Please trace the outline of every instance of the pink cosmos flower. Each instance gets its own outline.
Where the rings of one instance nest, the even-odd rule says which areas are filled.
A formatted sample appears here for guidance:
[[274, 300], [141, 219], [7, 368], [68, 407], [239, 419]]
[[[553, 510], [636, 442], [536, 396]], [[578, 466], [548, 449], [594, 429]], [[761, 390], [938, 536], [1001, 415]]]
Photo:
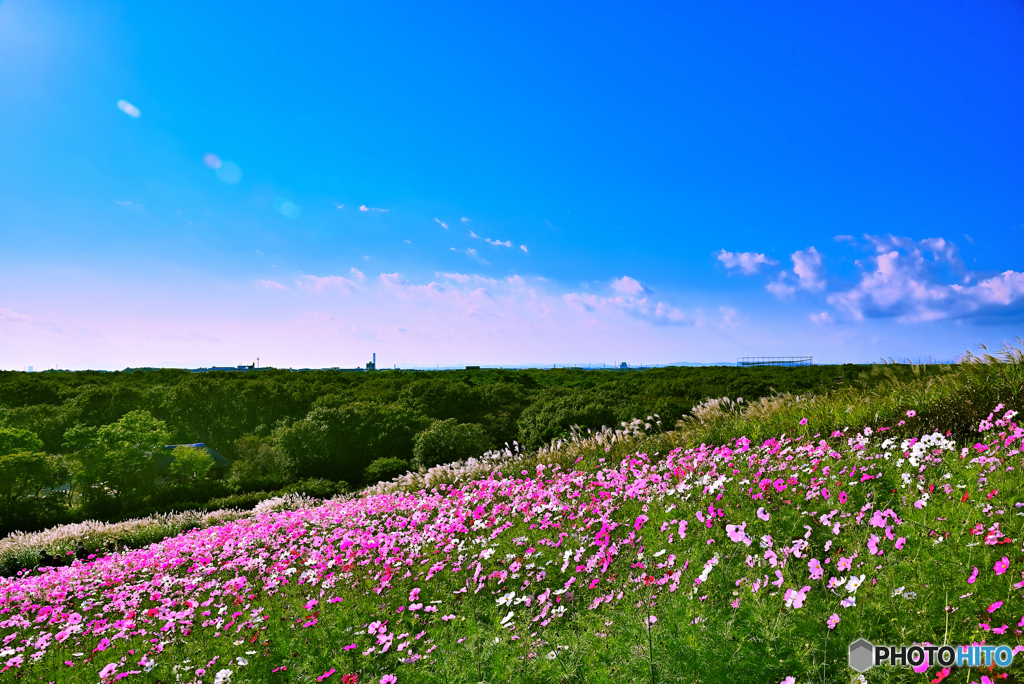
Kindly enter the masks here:
[[335, 668], [331, 668], [330, 670], [326, 671], [321, 675], [317, 676], [317, 681], [322, 681], [332, 676], [336, 672]]
[[973, 584], [976, 580], [978, 576], [979, 572], [978, 568], [974, 567], [972, 573], [966, 582], [969, 584]]
[[1004, 556], [1001, 560], [996, 562], [993, 569], [997, 575], [1001, 575], [1006, 572], [1009, 566], [1009, 559]]
[[906, 414], [909, 417], [915, 417], [916, 415], [916, 411], [914, 410], [908, 410]]
[[787, 590], [784, 596], [785, 602], [787, 607], [795, 609], [801, 608], [803, 603], [810, 588], [809, 586], [804, 586], [802, 589], [798, 590], [791, 589]]
[[993, 613], [997, 610], [1003, 605], [1003, 601], [997, 601], [989, 606], [987, 609], [987, 613]]
[[816, 558], [812, 558], [808, 564], [811, 575], [811, 578], [815, 580], [819, 579], [823, 576], [824, 572], [820, 562]]
[[759, 507], [756, 513], [758, 518], [764, 521], [770, 521], [770, 515], [763, 507]]
[[804, 417], [799, 421], [799, 424], [802, 426], [806, 425], [808, 423], [808, 419]]
[[397, 677], [392, 674], [387, 674], [382, 677], [379, 684], [397, 684]]
[[838, 614], [834, 613], [828, 618], [827, 623], [828, 629], [833, 630], [840, 621]]

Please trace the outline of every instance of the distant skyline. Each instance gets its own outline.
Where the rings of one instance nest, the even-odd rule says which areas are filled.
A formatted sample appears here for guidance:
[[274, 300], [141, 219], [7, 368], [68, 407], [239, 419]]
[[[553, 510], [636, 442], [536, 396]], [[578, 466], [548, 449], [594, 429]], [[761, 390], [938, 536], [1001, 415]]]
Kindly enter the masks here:
[[283, 368], [363, 366], [376, 351], [381, 367], [508, 366], [601, 363], [735, 362], [736, 357], [810, 355], [819, 363], [870, 362], [884, 358], [945, 360], [1024, 335], [1024, 13], [1020, 0], [979, 3], [646, 3], [324, 3], [68, 2], [0, 0], [0, 369], [236, 366], [254, 362]]

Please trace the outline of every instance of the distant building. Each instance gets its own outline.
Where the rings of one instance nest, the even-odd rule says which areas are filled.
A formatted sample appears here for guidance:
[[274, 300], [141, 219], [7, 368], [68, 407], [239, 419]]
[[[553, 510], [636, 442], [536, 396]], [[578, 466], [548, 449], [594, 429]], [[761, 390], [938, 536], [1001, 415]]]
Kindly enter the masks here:
[[213, 367], [207, 368], [189, 369], [190, 371], [195, 373], [202, 372], [221, 371], [236, 372], [241, 371], [243, 372], [255, 369], [255, 364], [250, 365], [241, 365], [234, 367]]

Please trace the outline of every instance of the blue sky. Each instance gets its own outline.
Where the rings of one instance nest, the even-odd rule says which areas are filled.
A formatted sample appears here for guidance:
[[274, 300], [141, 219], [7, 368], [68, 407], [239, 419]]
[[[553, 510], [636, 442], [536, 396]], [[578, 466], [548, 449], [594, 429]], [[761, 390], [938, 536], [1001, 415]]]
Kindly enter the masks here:
[[809, 354], [831, 363], [896, 357], [949, 359], [982, 343], [993, 347], [1024, 333], [1024, 8], [1020, 1], [849, 4], [801, 3], [415, 3], [68, 3], [3, 0], [0, 14], [0, 368], [108, 368], [260, 363], [281, 366], [356, 366], [377, 352], [381, 365], [728, 362], [739, 356]]

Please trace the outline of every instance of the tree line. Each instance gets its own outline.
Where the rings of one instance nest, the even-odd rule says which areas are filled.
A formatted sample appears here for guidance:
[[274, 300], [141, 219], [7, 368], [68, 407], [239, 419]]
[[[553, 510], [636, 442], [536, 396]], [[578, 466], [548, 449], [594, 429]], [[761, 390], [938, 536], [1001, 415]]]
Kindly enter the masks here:
[[[301, 487], [322, 495], [387, 479], [408, 469], [454, 461], [513, 444], [529, 450], [567, 433], [572, 425], [595, 429], [657, 414], [667, 429], [705, 398], [727, 396], [754, 400], [774, 392], [815, 393], [850, 382], [872, 382], [863, 365], [796, 367], [677, 367], [624, 371], [551, 370], [395, 371], [362, 372], [261, 370], [199, 373], [170, 369], [112, 372], [0, 373], [0, 534], [93, 517], [108, 520], [207, 503], [254, 500], [251, 494]], [[212, 479], [206, 453], [177, 449], [170, 468], [157, 474], [154, 459], [165, 445], [201, 442], [234, 461], [227, 478]]]

